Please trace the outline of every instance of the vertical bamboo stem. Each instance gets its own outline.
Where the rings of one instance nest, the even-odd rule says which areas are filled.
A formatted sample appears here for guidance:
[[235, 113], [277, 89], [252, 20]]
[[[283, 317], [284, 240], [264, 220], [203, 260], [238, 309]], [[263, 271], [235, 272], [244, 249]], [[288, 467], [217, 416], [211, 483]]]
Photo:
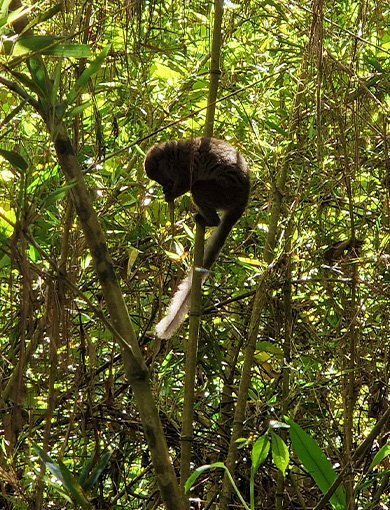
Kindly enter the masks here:
[[199, 330], [201, 318], [201, 295], [202, 273], [200, 270], [203, 264], [204, 248], [204, 237], [205, 231], [204, 227], [197, 223], [196, 228], [194, 255], [194, 263], [192, 279], [191, 300], [189, 330], [189, 336], [185, 354], [184, 404], [181, 437], [181, 450], [180, 481], [182, 489], [190, 473], [190, 468], [193, 437], [193, 415], [194, 393], [196, 366], [198, 343]]
[[[190, 469], [193, 435], [193, 412], [196, 365], [199, 331], [201, 316], [201, 297], [202, 273], [199, 269], [203, 266], [205, 228], [197, 223], [196, 230], [194, 254], [194, 265], [191, 292], [191, 303], [189, 323], [189, 337], [186, 350], [185, 371], [183, 416], [181, 438], [181, 462], [180, 481], [182, 490], [190, 473]], [[222, 36], [221, 31], [223, 15], [223, 0], [214, 0], [214, 16], [213, 37], [210, 67], [210, 82], [205, 127], [205, 137], [211, 137], [213, 133], [215, 110], [220, 72], [219, 65]]]

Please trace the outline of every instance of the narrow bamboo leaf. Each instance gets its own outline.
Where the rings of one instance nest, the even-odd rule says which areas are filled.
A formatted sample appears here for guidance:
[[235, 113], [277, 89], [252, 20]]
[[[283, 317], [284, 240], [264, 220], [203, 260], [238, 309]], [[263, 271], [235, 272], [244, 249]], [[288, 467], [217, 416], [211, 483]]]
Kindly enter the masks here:
[[252, 465], [251, 470], [254, 476], [258, 470], [260, 465], [264, 463], [269, 453], [270, 445], [269, 439], [267, 435], [264, 435], [257, 439], [253, 446], [251, 455], [252, 461]]
[[272, 445], [272, 457], [274, 462], [277, 467], [284, 475], [286, 470], [289, 463], [289, 454], [287, 446], [283, 440], [280, 436], [271, 431]]
[[[64, 485], [64, 482], [61, 470], [59, 466], [54, 462], [50, 456], [41, 449], [38, 445], [34, 445], [34, 449], [40, 458], [50, 470], [59, 481]], [[51, 467], [48, 466], [50, 465]]]
[[82, 467], [81, 470], [78, 480], [81, 486], [84, 487], [85, 483], [93, 465], [95, 455], [94, 453], [88, 458], [87, 458]]
[[15, 43], [12, 54], [15, 56], [25, 55], [31, 52], [38, 52], [44, 55], [58, 56], [80, 58], [86, 58], [90, 56], [90, 50], [88, 45], [82, 44], [63, 44], [60, 38], [52, 36], [25, 36], [19, 38]]
[[[336, 478], [336, 474], [329, 461], [315, 440], [310, 436], [297, 424], [292, 420], [286, 417], [286, 421], [290, 427], [290, 436], [294, 450], [302, 463], [311, 476], [312, 476], [320, 490], [325, 494]], [[343, 486], [339, 486], [330, 501], [333, 507], [338, 510], [343, 510], [346, 506], [346, 494]]]
[[37, 86], [41, 91], [40, 97], [47, 99], [49, 92], [47, 88], [49, 81], [47, 76], [47, 72], [43, 62], [40, 58], [32, 57], [30, 60], [30, 70], [32, 79]]
[[53, 36], [21, 36], [16, 42], [13, 49], [13, 55], [18, 56], [38, 51], [40, 52], [49, 46], [59, 43], [61, 39], [57, 37]]
[[89, 58], [91, 55], [91, 51], [90, 47], [86, 44], [59, 44], [47, 49], [42, 52], [43, 55], [48, 55], [54, 57], [81, 58]]
[[273, 129], [283, 136], [287, 136], [287, 132], [280, 126], [274, 122], [270, 119], [266, 119], [265, 122], [266, 125], [272, 129]]
[[24, 158], [18, 153], [17, 152], [0, 149], [0, 155], [14, 166], [19, 169], [23, 172], [27, 170], [28, 166], [28, 164]]
[[42, 51], [42, 54], [45, 55], [58, 57], [77, 58], [88, 58], [91, 56], [91, 52], [90, 47], [86, 44], [59, 44], [55, 46]]
[[60, 58], [57, 63], [54, 71], [53, 82], [53, 83], [50, 96], [51, 104], [54, 106], [57, 102], [57, 98], [59, 101], [58, 94], [61, 80], [62, 66], [63, 60], [64, 59]]
[[11, 74], [15, 78], [32, 92], [33, 92], [39, 96], [41, 95], [41, 90], [32, 79], [25, 74], [14, 70], [10, 70]]
[[74, 86], [69, 92], [67, 98], [68, 104], [71, 104], [83, 91], [86, 87], [90, 78], [99, 71], [107, 56], [111, 46], [107, 46], [89, 65], [84, 71], [81, 75], [76, 82]]
[[[212, 465], [206, 465], [200, 466], [200, 467], [194, 470], [185, 483], [184, 489], [186, 493], [187, 493], [201, 475], [203, 473], [208, 470], [212, 469]], [[220, 467], [224, 466], [223, 463], [218, 463], [216, 464], [220, 464], [222, 465], [218, 467]], [[216, 467], [215, 465], [214, 463], [214, 467]]]
[[56, 462], [37, 445], [33, 445], [35, 450], [49, 471], [60, 481], [63, 486], [74, 499], [83, 509], [90, 509], [91, 507], [80, 485], [76, 479], [62, 462]]
[[387, 457], [390, 455], [390, 443], [385, 445], [376, 453], [376, 454], [370, 465], [369, 469], [371, 470], [379, 464]]
[[113, 452], [111, 451], [105, 451], [107, 452], [103, 453], [97, 465], [93, 470], [90, 476], [83, 486], [82, 484], [83, 489], [86, 491], [93, 487], [93, 486], [97, 481], [107, 465], [111, 457]]
[[[86, 497], [82, 488], [75, 477], [71, 473], [62, 462], [59, 462], [58, 465], [61, 471], [62, 476], [63, 480], [63, 486], [74, 499], [84, 509], [90, 509], [91, 505]], [[51, 470], [50, 466], [51, 465], [47, 464], [48, 469]]]
[[229, 471], [226, 467], [223, 462], [217, 462], [210, 465], [205, 465], [198, 468], [190, 475], [185, 484], [184, 489], [187, 493], [189, 490], [203, 472], [214, 469], [223, 469], [226, 473], [231, 483], [233, 488], [237, 495], [245, 510], [250, 510], [248, 506], [245, 502], [236, 485]]

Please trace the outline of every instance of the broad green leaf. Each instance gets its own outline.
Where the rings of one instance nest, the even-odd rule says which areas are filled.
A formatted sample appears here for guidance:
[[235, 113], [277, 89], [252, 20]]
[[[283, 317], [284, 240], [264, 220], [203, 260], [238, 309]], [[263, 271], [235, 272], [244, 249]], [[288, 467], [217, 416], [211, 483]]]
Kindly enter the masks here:
[[92, 101], [88, 100], [89, 101], [85, 101], [76, 106], [75, 107], [68, 110], [66, 116], [68, 119], [72, 118], [77, 115], [80, 115], [85, 109], [89, 107], [93, 104]]
[[370, 465], [369, 470], [371, 470], [379, 464], [387, 457], [390, 455], [390, 445], [389, 443], [385, 445], [376, 453]]
[[[60, 468], [61, 473], [64, 487], [68, 492], [82, 508], [91, 509], [91, 505], [85, 495], [82, 488], [76, 479], [61, 461], [55, 466]], [[50, 471], [51, 469], [51, 463], [46, 465]]]
[[107, 56], [110, 49], [110, 45], [108, 45], [89, 65], [84, 71], [78, 79], [73, 87], [69, 92], [67, 98], [67, 103], [70, 104], [81, 94], [86, 87], [91, 77], [99, 71]]
[[[337, 475], [328, 459], [315, 440], [310, 436], [297, 424], [292, 419], [285, 417], [286, 421], [290, 427], [290, 435], [293, 447], [300, 461], [315, 481], [320, 490], [325, 494], [336, 479]], [[330, 499], [333, 509], [342, 510], [346, 508], [346, 496], [344, 488], [341, 484]]]
[[0, 155], [14, 166], [23, 172], [27, 170], [28, 166], [28, 164], [24, 158], [18, 153], [14, 151], [9, 151], [4, 149], [0, 149]]
[[250, 482], [250, 506], [251, 510], [255, 510], [255, 476], [261, 464], [265, 462], [269, 452], [270, 446], [268, 435], [264, 435], [257, 439], [252, 448], [251, 457], [252, 463], [251, 467]]
[[283, 440], [280, 436], [271, 431], [272, 445], [272, 457], [274, 462], [276, 466], [284, 475], [286, 470], [289, 463], [289, 452], [287, 446]]
[[91, 52], [90, 47], [86, 44], [59, 44], [42, 52], [43, 55], [53, 56], [57, 57], [78, 58], [88, 58], [91, 56]]
[[265, 461], [269, 452], [270, 446], [268, 435], [264, 435], [257, 439], [253, 446], [251, 454], [252, 461], [252, 465], [251, 470], [254, 476], [259, 468]]
[[61, 39], [57, 37], [53, 36], [44, 36], [40, 35], [38, 36], [21, 36], [16, 42], [14, 46], [12, 54], [15, 56], [25, 55], [31, 52], [42, 52], [49, 47], [60, 43]]
[[140, 250], [139, 250], [134, 247], [130, 247], [128, 251], [128, 255], [127, 274], [130, 275], [132, 271], [132, 269], [136, 261], [139, 254], [141, 253]]
[[12, 52], [13, 56], [20, 56], [25, 55], [31, 52], [36, 52], [45, 55], [80, 58], [86, 58], [90, 56], [90, 49], [88, 45], [82, 44], [67, 44], [61, 43], [62, 39], [54, 36], [25, 36], [18, 39], [15, 44]]
[[279, 346], [272, 342], [268, 341], [263, 341], [256, 344], [256, 350], [262, 351], [273, 354], [279, 357], [283, 357], [283, 349]]

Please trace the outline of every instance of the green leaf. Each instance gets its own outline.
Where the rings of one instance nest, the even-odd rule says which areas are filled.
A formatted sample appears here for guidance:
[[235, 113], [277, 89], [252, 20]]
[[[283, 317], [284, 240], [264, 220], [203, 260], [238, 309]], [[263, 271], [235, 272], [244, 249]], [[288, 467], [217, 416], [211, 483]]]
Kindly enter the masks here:
[[40, 90], [41, 92], [40, 97], [48, 100], [48, 93], [49, 95], [48, 86], [49, 81], [48, 78], [46, 68], [44, 64], [41, 59], [42, 58], [30, 57], [30, 68], [31, 76], [33, 81]]
[[6, 267], [9, 267], [11, 261], [9, 256], [7, 255], [2, 256], [4, 257], [0, 257], [0, 269], [2, 269]]
[[256, 350], [267, 352], [275, 355], [279, 357], [283, 357], [283, 349], [279, 346], [272, 342], [268, 341], [262, 341], [256, 344]]
[[41, 90], [31, 78], [25, 74], [14, 70], [10, 71], [13, 77], [17, 79], [17, 80], [31, 91], [37, 94], [38, 98], [42, 95], [42, 91]]
[[[224, 468], [224, 464], [223, 463], [216, 463], [212, 465], [204, 465], [194, 470], [185, 483], [184, 488], [185, 492], [187, 493], [201, 475], [203, 473], [207, 471], [212, 469], [212, 466], [217, 467]], [[219, 464], [219, 466], [215, 465]]]
[[289, 463], [289, 452], [286, 444], [280, 436], [271, 431], [272, 445], [272, 457], [274, 462], [277, 467], [284, 475], [286, 470]]
[[255, 506], [255, 476], [261, 464], [265, 462], [269, 452], [270, 446], [268, 435], [264, 435], [257, 439], [252, 448], [251, 457], [252, 462], [250, 478], [250, 506], [251, 510], [254, 510]]
[[257, 439], [253, 446], [251, 454], [252, 461], [252, 465], [251, 470], [254, 476], [258, 470], [260, 465], [264, 463], [269, 453], [270, 445], [269, 439], [267, 435], [264, 435]]
[[[53, 83], [50, 96], [50, 101], [52, 106], [53, 106], [57, 103], [58, 93], [60, 85], [62, 72], [62, 66], [63, 60], [64, 59], [60, 58], [57, 63], [54, 72]], [[57, 116], [61, 117], [60, 115]]]
[[390, 445], [389, 443], [385, 445], [376, 453], [376, 454], [370, 465], [369, 470], [371, 470], [379, 464], [387, 457], [390, 455]]
[[82, 486], [85, 491], [87, 491], [93, 487], [93, 486], [97, 481], [107, 465], [111, 457], [113, 452], [109, 450], [102, 454], [102, 455], [97, 465], [92, 472], [89, 478], [88, 479]]
[[81, 486], [84, 487], [86, 481], [91, 469], [92, 468], [95, 455], [93, 452], [92, 455], [88, 458], [86, 460], [83, 464], [81, 470], [78, 480]]
[[27, 171], [28, 165], [28, 164], [24, 158], [18, 153], [14, 151], [10, 151], [2, 149], [0, 149], [0, 155], [14, 166], [23, 172]]
[[285, 137], [289, 136], [288, 135], [288, 133], [280, 126], [274, 122], [270, 119], [265, 119], [265, 124], [272, 129], [273, 129]]
[[25, 55], [31, 52], [38, 52], [41, 54], [45, 55], [80, 58], [88, 58], [91, 54], [89, 46], [85, 44], [63, 44], [61, 38], [50, 36], [25, 36], [19, 38], [15, 44], [12, 53], [15, 56], [20, 56]]
[[69, 92], [67, 98], [67, 103], [70, 104], [81, 94], [86, 87], [91, 77], [99, 71], [107, 56], [110, 49], [110, 45], [108, 45], [89, 65], [84, 71], [78, 79], [75, 84]]
[[76, 479], [62, 462], [57, 463], [37, 445], [33, 445], [35, 450], [47, 468], [61, 483], [66, 490], [81, 507], [88, 510], [91, 509], [91, 505], [85, 495], [82, 488]]
[[243, 499], [229, 471], [226, 467], [223, 462], [217, 462], [210, 465], [204, 465], [196, 469], [189, 477], [185, 483], [184, 488], [185, 492], [187, 493], [202, 473], [209, 470], [216, 469], [223, 469], [226, 473], [233, 487], [233, 488], [237, 495], [245, 510], [250, 510], [248, 506]]
[[0, 3], [0, 18], [6, 17], [7, 15], [9, 6], [12, 0], [2, 0]]
[[[321, 491], [325, 494], [335, 480], [337, 476], [329, 461], [315, 440], [310, 436], [297, 424], [292, 420], [286, 417], [286, 421], [290, 427], [290, 436], [294, 450], [305, 468], [313, 478]], [[344, 488], [341, 484], [330, 499], [332, 507], [338, 510], [344, 510], [346, 506], [346, 496]]]

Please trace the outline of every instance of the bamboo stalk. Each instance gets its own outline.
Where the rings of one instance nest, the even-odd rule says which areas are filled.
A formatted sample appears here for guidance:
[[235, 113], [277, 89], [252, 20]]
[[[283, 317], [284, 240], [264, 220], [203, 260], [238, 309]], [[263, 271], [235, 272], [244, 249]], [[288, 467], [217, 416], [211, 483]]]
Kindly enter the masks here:
[[196, 228], [194, 255], [194, 262], [191, 293], [190, 322], [189, 320], [189, 336], [185, 352], [184, 403], [181, 436], [180, 484], [183, 490], [186, 481], [190, 474], [190, 468], [193, 438], [193, 416], [194, 394], [199, 331], [201, 316], [201, 293], [202, 275], [201, 268], [203, 263], [204, 249], [204, 237], [205, 231], [204, 227], [197, 223]]
[[[181, 438], [181, 463], [180, 480], [182, 489], [190, 473], [190, 469], [193, 435], [193, 412], [195, 379], [199, 332], [201, 317], [201, 296], [202, 274], [199, 270], [203, 264], [205, 228], [197, 223], [195, 241], [193, 277], [191, 291], [191, 303], [189, 323], [189, 337], [186, 352], [183, 414]], [[214, 18], [213, 37], [210, 67], [210, 81], [208, 99], [208, 105], [206, 113], [205, 132], [205, 137], [211, 137], [213, 133], [215, 110], [220, 72], [219, 67], [222, 36], [221, 30], [223, 15], [223, 0], [214, 0]]]

